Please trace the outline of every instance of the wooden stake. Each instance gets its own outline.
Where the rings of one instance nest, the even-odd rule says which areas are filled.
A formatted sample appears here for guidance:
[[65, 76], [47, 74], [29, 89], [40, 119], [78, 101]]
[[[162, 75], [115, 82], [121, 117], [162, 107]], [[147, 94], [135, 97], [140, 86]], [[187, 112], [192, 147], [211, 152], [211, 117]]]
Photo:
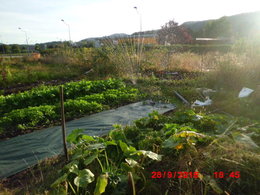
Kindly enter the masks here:
[[61, 117], [62, 129], [63, 143], [65, 158], [66, 156], [66, 161], [69, 161], [68, 151], [67, 150], [66, 135], [65, 117], [64, 110], [64, 99], [63, 86], [60, 86], [60, 94], [61, 110]]
[[180, 99], [187, 105], [189, 106], [190, 104], [187, 100], [176, 91], [174, 91], [175, 95]]

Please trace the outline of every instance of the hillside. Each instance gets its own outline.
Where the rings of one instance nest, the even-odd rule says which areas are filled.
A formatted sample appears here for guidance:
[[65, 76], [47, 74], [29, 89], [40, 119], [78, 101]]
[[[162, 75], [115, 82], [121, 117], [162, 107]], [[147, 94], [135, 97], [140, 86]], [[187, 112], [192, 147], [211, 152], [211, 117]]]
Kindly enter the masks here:
[[182, 24], [182, 25], [190, 30], [194, 38], [195, 37], [215, 37], [219, 36], [228, 37], [244, 37], [259, 33], [260, 31], [260, 11], [249, 13], [245, 13], [229, 16], [224, 16], [220, 18], [215, 20], [193, 21], [186, 22]]

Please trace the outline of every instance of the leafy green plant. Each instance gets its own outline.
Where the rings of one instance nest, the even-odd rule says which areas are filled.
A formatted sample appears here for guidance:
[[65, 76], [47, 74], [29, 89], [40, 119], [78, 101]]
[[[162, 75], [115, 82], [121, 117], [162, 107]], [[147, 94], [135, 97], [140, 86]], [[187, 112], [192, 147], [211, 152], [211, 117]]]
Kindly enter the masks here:
[[179, 150], [183, 149], [183, 148], [196, 145], [197, 141], [204, 139], [206, 137], [204, 134], [198, 133], [197, 134], [196, 130], [189, 127], [184, 127], [186, 126], [179, 128], [179, 132], [172, 135], [162, 143], [162, 146], [165, 148], [169, 148]]
[[[101, 194], [106, 191], [107, 193], [115, 191], [116, 187], [122, 185], [126, 187], [127, 181], [126, 177], [129, 172], [133, 175], [132, 179], [145, 182], [142, 173], [146, 158], [157, 161], [161, 160], [161, 156], [150, 151], [141, 150], [137, 150], [132, 146], [127, 144], [126, 138], [118, 128], [110, 132], [107, 138], [94, 137], [82, 134], [82, 130], [73, 130], [73, 133], [69, 135], [67, 139], [74, 147], [72, 158], [72, 161], [64, 167], [61, 173], [61, 177], [56, 180], [52, 185], [54, 188], [65, 182], [69, 183], [69, 190], [75, 194], [84, 191], [94, 192], [94, 194]], [[87, 167], [92, 167], [93, 171], [92, 173]], [[95, 185], [88, 185], [94, 181], [95, 181]]]
[[103, 107], [102, 105], [95, 102], [89, 102], [82, 100], [69, 100], [64, 103], [64, 106], [66, 118], [72, 118], [80, 116], [86, 114], [90, 114], [95, 112], [99, 112], [102, 111]]
[[31, 107], [24, 109], [20, 109], [14, 110], [9, 113], [5, 114], [5, 116], [0, 119], [0, 123], [3, 128], [8, 130], [7, 133], [11, 133], [13, 129], [14, 130], [22, 130], [34, 128], [38, 126], [46, 125], [50, 124], [53, 120], [57, 120], [58, 119], [58, 115], [55, 111], [55, 106], [46, 105], [44, 106], [35, 107]]

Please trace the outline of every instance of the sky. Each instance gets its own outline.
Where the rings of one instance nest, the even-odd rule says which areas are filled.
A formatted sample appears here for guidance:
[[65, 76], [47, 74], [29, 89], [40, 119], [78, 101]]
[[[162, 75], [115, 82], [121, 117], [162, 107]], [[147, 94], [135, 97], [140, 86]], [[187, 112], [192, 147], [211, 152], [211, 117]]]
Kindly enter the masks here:
[[[11, 44], [26, 44], [26, 34], [30, 45], [31, 44], [53, 41], [64, 41], [69, 40], [69, 30], [70, 28], [71, 40], [74, 42], [91, 37], [107, 36], [116, 33], [123, 33], [130, 34], [140, 31], [140, 27], [144, 30], [152, 30], [159, 29], [167, 22], [173, 19], [180, 24], [187, 21], [195, 21], [219, 18], [223, 16], [227, 16], [242, 13], [260, 11], [260, 4], [259, 0], [189, 0], [92, 0], [0, 0], [0, 43]], [[62, 18], [65, 22], [61, 21]]]

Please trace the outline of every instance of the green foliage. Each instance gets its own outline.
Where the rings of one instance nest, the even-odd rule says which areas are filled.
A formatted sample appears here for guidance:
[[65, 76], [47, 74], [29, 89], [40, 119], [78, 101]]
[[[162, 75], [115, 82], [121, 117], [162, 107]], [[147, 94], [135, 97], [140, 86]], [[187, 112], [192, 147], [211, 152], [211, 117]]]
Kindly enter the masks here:
[[11, 45], [11, 49], [12, 53], [16, 53], [14, 54], [19, 53], [21, 52], [21, 49], [19, 45], [15, 44], [13, 45]]
[[134, 122], [136, 123], [137, 128], [144, 129], [152, 129], [159, 130], [163, 128], [164, 124], [164, 123], [168, 121], [168, 118], [162, 115], [160, 115], [157, 111], [153, 111], [155, 112], [150, 113], [148, 117], [145, 117]]
[[84, 170], [79, 170], [77, 171], [78, 175], [76, 178], [75, 176], [74, 183], [77, 187], [87, 187], [88, 184], [93, 182], [94, 180], [94, 174], [88, 169], [82, 169]]
[[58, 115], [55, 111], [55, 106], [45, 105], [37, 107], [29, 107], [25, 109], [20, 109], [14, 110], [6, 114], [5, 115], [5, 116], [0, 119], [0, 123], [3, 128], [8, 130], [7, 133], [11, 133], [13, 129], [14, 130], [24, 130], [34, 128], [38, 126], [46, 125], [50, 124], [53, 120], [57, 120], [58, 119]]
[[162, 143], [162, 146], [165, 148], [169, 148], [173, 149], [180, 150], [186, 147], [196, 146], [197, 141], [204, 139], [206, 137], [204, 134], [198, 133], [197, 134], [196, 129], [193, 129], [189, 127], [183, 127], [179, 129], [179, 133], [176, 133], [172, 135]]
[[226, 117], [217, 115], [217, 114], [206, 115], [202, 113], [197, 114], [195, 111], [191, 110], [184, 110], [186, 111], [182, 111], [176, 112], [176, 114], [172, 121], [173, 122], [179, 124], [183, 125], [181, 126], [188, 125], [189, 125], [194, 128], [197, 129], [202, 132], [206, 132], [211, 134], [216, 133], [217, 129], [218, 130], [224, 125], [228, 124], [228, 120], [230, 120]]
[[[162, 156], [153, 152], [144, 150], [136, 150], [136, 148], [127, 144], [123, 133], [120, 126], [116, 126], [116, 130], [110, 132], [109, 136], [102, 138], [83, 135], [81, 130], [75, 130], [69, 135], [67, 140], [75, 146], [72, 157], [72, 161], [63, 168], [61, 172], [61, 177], [56, 180], [52, 185], [53, 188], [58, 188], [62, 183], [66, 182], [70, 184], [69, 191], [76, 193], [80, 193], [86, 191], [94, 192], [94, 194], [111, 193], [115, 192], [122, 184], [125, 189], [126, 185], [124, 177], [128, 175], [128, 172], [132, 172], [135, 179], [143, 183], [146, 181], [142, 177], [143, 167], [148, 161], [144, 159], [149, 159], [153, 161], [160, 161]], [[96, 185], [88, 185], [94, 181]], [[90, 167], [93, 172], [88, 169], [85, 168]]]
[[103, 93], [88, 95], [83, 97], [79, 97], [76, 99], [80, 100], [84, 100], [89, 102], [94, 101], [98, 103], [100, 103], [112, 106], [119, 106], [123, 102], [124, 104], [136, 101], [141, 95], [137, 89], [131, 88], [121, 88], [117, 89], [109, 89], [103, 92]]
[[0, 48], [0, 52], [3, 54], [7, 54], [11, 52], [11, 48], [10, 45], [2, 44]]
[[64, 103], [65, 114], [68, 119], [80, 116], [86, 114], [86, 113], [91, 114], [91, 113], [98, 112], [102, 111], [102, 105], [95, 102], [89, 102], [82, 100], [69, 100]]
[[108, 184], [108, 174], [103, 174], [99, 176], [97, 180], [96, 189], [95, 187], [94, 195], [99, 195], [105, 192], [106, 187]]

